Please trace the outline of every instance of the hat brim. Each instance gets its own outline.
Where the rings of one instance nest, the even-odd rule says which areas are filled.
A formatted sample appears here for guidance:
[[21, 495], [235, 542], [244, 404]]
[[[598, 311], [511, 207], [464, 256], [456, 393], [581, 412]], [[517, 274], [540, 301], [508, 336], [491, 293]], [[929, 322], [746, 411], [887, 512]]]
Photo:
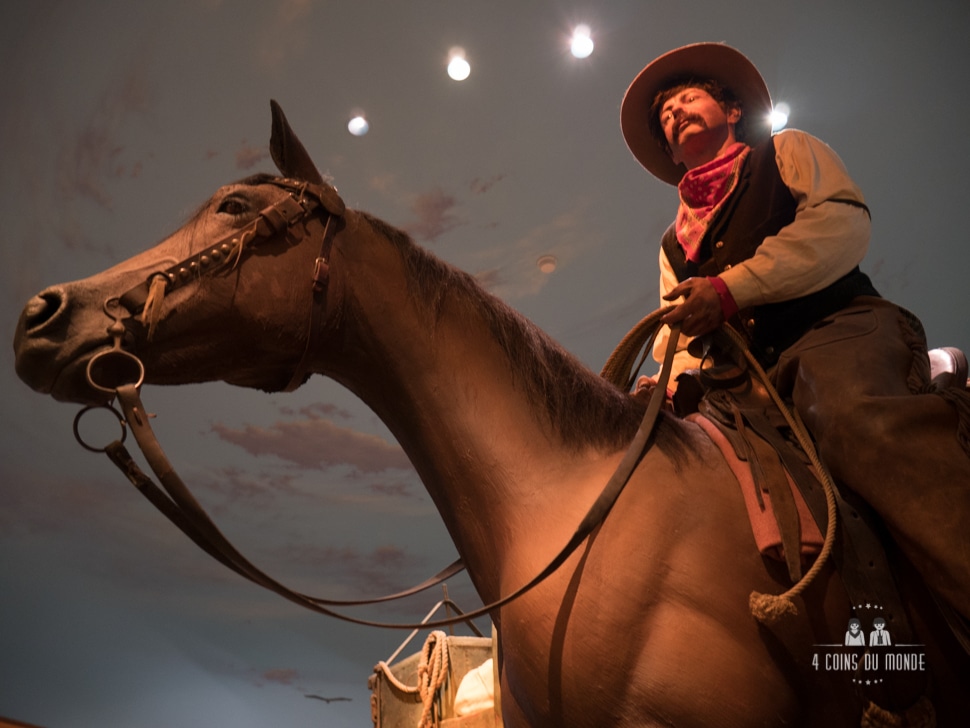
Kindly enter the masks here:
[[746, 121], [746, 143], [753, 145], [770, 137], [771, 129], [769, 118], [772, 107], [769, 91], [760, 73], [749, 59], [735, 49], [723, 43], [698, 43], [675, 49], [655, 59], [640, 72], [626, 91], [621, 106], [621, 130], [628, 146], [635, 158], [657, 178], [676, 186], [687, 171], [682, 164], [675, 164], [651, 132], [649, 121], [650, 107], [657, 93], [671, 83], [686, 77], [716, 80], [731, 90], [741, 102]]

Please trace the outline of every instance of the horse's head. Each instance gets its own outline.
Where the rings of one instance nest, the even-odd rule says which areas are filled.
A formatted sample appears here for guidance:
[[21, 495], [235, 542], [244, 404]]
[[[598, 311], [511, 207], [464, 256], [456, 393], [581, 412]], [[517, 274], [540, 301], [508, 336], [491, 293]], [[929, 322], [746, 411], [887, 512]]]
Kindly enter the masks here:
[[180, 383], [217, 380], [275, 391], [302, 383], [308, 332], [320, 323], [312, 320], [325, 306], [328, 251], [345, 209], [335, 190], [325, 183], [274, 101], [271, 153], [283, 177], [259, 175], [220, 188], [183, 227], [153, 248], [90, 278], [49, 287], [27, 302], [18, 324], [14, 345], [18, 375], [34, 389], [66, 401], [89, 402], [109, 399], [114, 387], [140, 377], [143, 362], [145, 382]]

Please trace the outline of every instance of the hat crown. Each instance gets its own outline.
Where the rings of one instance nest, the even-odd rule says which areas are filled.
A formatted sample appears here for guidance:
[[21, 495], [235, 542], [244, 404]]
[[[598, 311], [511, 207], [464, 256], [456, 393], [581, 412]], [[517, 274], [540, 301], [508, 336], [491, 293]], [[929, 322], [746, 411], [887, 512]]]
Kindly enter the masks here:
[[769, 91], [760, 73], [751, 61], [739, 51], [725, 44], [708, 42], [688, 45], [673, 50], [660, 56], [647, 65], [637, 76], [626, 91], [621, 107], [621, 127], [624, 138], [635, 158], [650, 172], [663, 181], [676, 185], [686, 171], [684, 166], [673, 162], [668, 153], [651, 131], [650, 108], [657, 93], [686, 78], [707, 79], [716, 81], [730, 90], [738, 98], [749, 121], [746, 140], [751, 146], [770, 137], [771, 131], [768, 119], [772, 107]]

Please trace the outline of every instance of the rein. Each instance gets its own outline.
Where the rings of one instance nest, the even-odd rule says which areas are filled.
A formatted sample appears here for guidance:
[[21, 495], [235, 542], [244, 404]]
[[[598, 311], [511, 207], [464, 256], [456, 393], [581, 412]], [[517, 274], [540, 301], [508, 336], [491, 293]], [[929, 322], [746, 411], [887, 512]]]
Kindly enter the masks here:
[[[83, 447], [94, 452], [104, 452], [139, 492], [206, 553], [239, 575], [307, 609], [348, 622], [374, 627], [416, 629], [451, 625], [486, 615], [529, 591], [558, 569], [605, 519], [648, 448], [663, 403], [679, 330], [672, 334], [659, 383], [650, 400], [641, 424], [620, 464], [568, 542], [540, 573], [516, 591], [476, 610], [433, 622], [399, 624], [360, 619], [333, 611], [331, 606], [358, 606], [396, 600], [419, 593], [460, 572], [464, 567], [460, 559], [415, 587], [375, 599], [349, 600], [324, 599], [293, 591], [257, 568], [224, 536], [175, 471], [154, 434], [139, 393], [146, 371], [140, 359], [121, 347], [125, 329], [122, 308], [132, 315], [140, 315], [151, 333], [162, 297], [188, 283], [238, 265], [261, 242], [284, 231], [298, 242], [305, 237], [292, 229], [301, 222], [309, 235], [322, 225], [320, 254], [315, 258], [310, 280], [313, 295], [306, 346], [285, 390], [292, 391], [305, 381], [317, 339], [326, 299], [330, 254], [337, 229], [343, 225], [344, 204], [333, 187], [283, 180], [272, 183], [291, 191], [283, 199], [261, 211], [252, 223], [167, 269], [150, 275], [145, 281], [104, 304], [105, 313], [114, 320], [107, 330], [114, 343], [92, 357], [87, 367], [88, 384], [99, 391], [117, 397], [122, 413], [108, 405], [97, 405], [113, 412], [122, 425], [122, 437], [102, 449], [91, 447], [79, 436], [78, 420], [93, 407], [84, 407], [74, 419], [74, 435]], [[123, 444], [129, 428], [161, 487], [140, 469]], [[99, 383], [98, 378], [110, 373], [118, 384]], [[657, 328], [662, 311], [652, 315]], [[317, 211], [326, 214], [323, 222]]]
[[[419, 629], [446, 626], [487, 615], [532, 589], [557, 570], [605, 519], [649, 447], [664, 398], [680, 327], [674, 327], [658, 383], [650, 399], [639, 428], [618, 467], [577, 528], [570, 540], [539, 574], [512, 593], [478, 609], [448, 619], [418, 623], [387, 623], [356, 618], [334, 611], [328, 607], [375, 604], [412, 596], [443, 581], [464, 569], [460, 559], [415, 587], [391, 595], [365, 600], [337, 600], [320, 598], [294, 591], [262, 572], [240, 553], [220, 531], [173, 468], [153, 432], [139, 392], [144, 379], [144, 367], [138, 357], [122, 348], [124, 314], [112, 312], [115, 302], [134, 316], [151, 308], [152, 289], [162, 289], [162, 295], [210, 273], [239, 265], [245, 254], [260, 242], [305, 220], [308, 229], [318, 217], [314, 214], [321, 206], [328, 215], [324, 223], [320, 255], [316, 258], [310, 278], [313, 296], [306, 347], [285, 391], [293, 390], [305, 381], [324, 306], [329, 272], [329, 258], [336, 230], [342, 223], [344, 205], [333, 188], [284, 180], [275, 183], [292, 191], [283, 200], [263, 210], [251, 224], [164, 271], [153, 273], [146, 281], [105, 304], [104, 310], [114, 320], [107, 330], [114, 343], [91, 358], [87, 370], [88, 383], [94, 388], [117, 398], [122, 414], [110, 405], [95, 405], [115, 413], [122, 427], [122, 437], [100, 450], [89, 445], [79, 436], [78, 420], [93, 407], [82, 408], [74, 420], [75, 438], [88, 450], [105, 453], [130, 481], [165, 516], [203, 550], [232, 571], [309, 610], [355, 624], [384, 628]], [[161, 487], [140, 469], [123, 444], [129, 428]], [[102, 384], [96, 379], [111, 370], [120, 383]], [[649, 317], [657, 328], [662, 310]]]
[[[139, 390], [141, 382], [120, 385], [115, 390], [123, 415], [113, 410], [124, 428], [130, 428], [143, 454], [161, 484], [162, 489], [138, 467], [123, 444], [124, 436], [102, 450], [140, 492], [194, 542], [216, 560], [240, 575], [307, 609], [351, 623], [383, 628], [420, 629], [452, 625], [485, 615], [517, 598], [536, 586], [557, 570], [604, 520], [645, 453], [659, 413], [666, 388], [669, 365], [674, 349], [673, 344], [668, 350], [665, 372], [652, 397], [638, 431], [619, 466], [568, 542], [551, 562], [532, 580], [507, 596], [473, 611], [452, 618], [422, 623], [389, 623], [360, 619], [333, 611], [328, 606], [358, 606], [395, 600], [416, 594], [460, 572], [464, 567], [459, 559], [425, 582], [399, 593], [368, 600], [334, 600], [315, 597], [290, 590], [255, 567], [230, 543], [211, 520], [170, 464], [150, 427], [148, 415], [140, 399]], [[84, 408], [75, 420], [75, 433], [77, 437], [77, 421], [89, 408]], [[121, 351], [121, 355], [138, 361], [132, 354]], [[96, 450], [82, 441], [82, 445], [90, 450]]]

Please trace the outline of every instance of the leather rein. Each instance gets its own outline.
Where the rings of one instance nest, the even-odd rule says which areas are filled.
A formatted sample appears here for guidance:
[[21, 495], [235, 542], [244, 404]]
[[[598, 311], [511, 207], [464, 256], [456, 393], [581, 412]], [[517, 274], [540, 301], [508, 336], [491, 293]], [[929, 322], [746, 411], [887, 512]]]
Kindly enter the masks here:
[[[671, 335], [660, 379], [650, 399], [643, 420], [620, 464], [565, 546], [534, 579], [508, 595], [478, 609], [445, 619], [418, 623], [387, 623], [351, 617], [329, 608], [335, 606], [359, 606], [386, 602], [418, 594], [460, 572], [464, 567], [460, 559], [422, 583], [398, 593], [364, 600], [338, 600], [321, 598], [294, 591], [264, 573], [243, 556], [220, 531], [173, 468], [153, 432], [139, 394], [144, 378], [144, 367], [138, 357], [123, 348], [125, 310], [130, 316], [139, 315], [150, 304], [152, 286], [163, 286], [167, 293], [202, 277], [240, 265], [254, 246], [282, 232], [299, 241], [316, 227], [323, 226], [320, 255], [315, 259], [310, 277], [312, 299], [306, 347], [284, 391], [292, 391], [305, 381], [325, 308], [330, 253], [337, 229], [343, 225], [344, 204], [333, 187], [290, 180], [271, 181], [291, 193], [262, 211], [252, 223], [168, 269], [151, 274], [144, 282], [104, 304], [105, 313], [114, 320], [107, 330], [114, 343], [91, 357], [86, 372], [91, 387], [117, 398], [121, 413], [109, 404], [84, 407], [74, 419], [74, 434], [79, 443], [88, 450], [105, 453], [131, 483], [162, 513], [205, 552], [237, 574], [309, 610], [355, 624], [386, 628], [416, 629], [446, 626], [487, 615], [529, 591], [558, 569], [606, 517], [648, 448], [664, 397], [678, 333]], [[123, 436], [104, 448], [93, 448], [80, 437], [78, 425], [82, 416], [93, 408], [107, 408], [118, 418]], [[129, 428], [161, 487], [142, 471], [123, 444]], [[105, 383], [96, 379], [110, 371], [121, 381]], [[301, 222], [305, 229], [298, 232], [293, 229]]]

